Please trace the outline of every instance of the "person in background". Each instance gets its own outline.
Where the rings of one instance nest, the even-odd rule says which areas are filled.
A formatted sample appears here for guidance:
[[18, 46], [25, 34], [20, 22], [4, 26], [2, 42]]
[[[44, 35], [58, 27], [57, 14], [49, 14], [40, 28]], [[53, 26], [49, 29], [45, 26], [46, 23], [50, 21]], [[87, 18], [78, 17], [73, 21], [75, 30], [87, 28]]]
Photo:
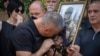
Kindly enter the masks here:
[[46, 11], [41, 1], [35, 1], [30, 5], [29, 9], [30, 17], [32, 16], [38, 18], [44, 16], [46, 13]]
[[3, 0], [3, 3], [4, 11], [0, 12], [0, 20], [3, 20], [4, 21], [8, 19], [7, 8], [8, 5], [11, 0]]
[[[24, 22], [28, 20], [29, 18], [30, 17], [26, 14], [26, 10], [25, 11], [22, 16], [23, 18], [23, 20]], [[24, 0], [10, 0], [12, 1], [16, 2], [14, 3], [20, 2], [24, 4], [24, 1], [23, 3]], [[26, 7], [27, 6], [23, 5], [25, 8], [23, 9], [27, 9], [26, 8]]]
[[16, 26], [23, 22], [23, 17], [22, 16], [24, 12], [24, 7], [23, 3], [19, 1], [17, 2], [12, 1], [7, 7], [7, 12], [9, 17], [7, 21], [8, 22], [11, 24], [15, 25]]
[[47, 11], [57, 11], [57, 8], [60, 2], [60, 0], [46, 0], [46, 7], [47, 5], [46, 9], [47, 7]]
[[[3, 0], [4, 5], [3, 3], [4, 11], [0, 12], [0, 20], [6, 21], [6, 19], [7, 21], [9, 17], [7, 11], [7, 7], [9, 3], [9, 2], [13, 2], [17, 3], [21, 2], [22, 4], [22, 1], [20, 0]], [[23, 12], [23, 15], [22, 15], [24, 19], [23, 20], [23, 21], [27, 21], [28, 17], [25, 12], [24, 14]], [[23, 5], [24, 7], [24, 4]]]
[[22, 14], [24, 13], [24, 8], [22, 3], [20, 2], [16, 3], [14, 2], [10, 2], [7, 7], [7, 10], [9, 18], [5, 21], [0, 21], [0, 56], [10, 56], [9, 49], [8, 51], [8, 47], [9, 43], [8, 45], [10, 37], [10, 36], [12, 32], [15, 28], [17, 26], [21, 23], [23, 22]]
[[88, 17], [90, 18], [88, 18], [91, 25], [87, 28], [83, 29], [80, 30], [77, 36], [77, 38], [74, 46], [73, 44], [68, 50], [67, 48], [68, 54], [68, 56], [100, 56], [100, 43], [99, 45], [100, 41], [100, 0], [95, 0], [89, 4], [88, 11]]

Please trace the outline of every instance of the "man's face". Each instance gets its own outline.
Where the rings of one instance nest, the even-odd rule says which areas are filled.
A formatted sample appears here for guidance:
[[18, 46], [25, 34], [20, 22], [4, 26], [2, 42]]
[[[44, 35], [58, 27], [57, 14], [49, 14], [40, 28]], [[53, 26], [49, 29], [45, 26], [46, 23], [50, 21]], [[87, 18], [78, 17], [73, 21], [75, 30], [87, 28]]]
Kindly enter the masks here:
[[94, 3], [90, 5], [89, 4], [88, 14], [89, 20], [91, 24], [96, 24], [100, 23], [100, 3], [98, 2], [99, 3]]
[[41, 35], [46, 36], [44, 37], [50, 38], [56, 36], [61, 30], [58, 29], [54, 26], [47, 26], [49, 27], [44, 27], [41, 32]]
[[47, 10], [50, 11], [55, 11], [57, 6], [59, 2], [59, 0], [46, 0]]
[[42, 17], [45, 13], [45, 11], [38, 7], [32, 7], [29, 9], [30, 15], [30, 16], [34, 16], [34, 17], [38, 18]]

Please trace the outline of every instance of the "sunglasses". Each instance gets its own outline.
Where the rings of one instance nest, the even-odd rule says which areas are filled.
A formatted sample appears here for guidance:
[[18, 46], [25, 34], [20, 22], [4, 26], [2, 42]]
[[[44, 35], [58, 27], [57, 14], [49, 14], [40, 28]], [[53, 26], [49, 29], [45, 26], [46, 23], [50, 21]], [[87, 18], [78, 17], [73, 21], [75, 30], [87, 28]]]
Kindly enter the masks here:
[[23, 10], [15, 9], [15, 11], [16, 13], [21, 12], [23, 15], [24, 11]]

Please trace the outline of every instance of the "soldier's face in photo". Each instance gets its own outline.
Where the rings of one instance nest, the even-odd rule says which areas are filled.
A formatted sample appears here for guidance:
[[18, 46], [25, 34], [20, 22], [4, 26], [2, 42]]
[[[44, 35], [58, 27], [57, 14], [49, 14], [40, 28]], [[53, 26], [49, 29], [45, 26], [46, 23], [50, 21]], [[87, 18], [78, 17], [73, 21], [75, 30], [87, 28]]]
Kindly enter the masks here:
[[70, 20], [71, 14], [72, 16], [73, 8], [71, 7], [69, 7], [65, 12], [64, 18], [65, 22], [69, 20]]
[[71, 14], [65, 14], [64, 19], [66, 21], [70, 19]]

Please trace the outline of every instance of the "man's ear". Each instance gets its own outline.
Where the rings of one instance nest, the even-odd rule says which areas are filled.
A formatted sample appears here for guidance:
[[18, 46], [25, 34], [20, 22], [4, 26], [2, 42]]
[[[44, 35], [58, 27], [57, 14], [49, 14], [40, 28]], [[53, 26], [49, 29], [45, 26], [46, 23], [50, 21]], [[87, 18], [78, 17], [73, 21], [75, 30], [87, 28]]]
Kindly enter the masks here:
[[47, 11], [48, 10], [44, 9], [42, 10], [45, 15], [47, 12]]
[[48, 11], [44, 10], [44, 14], [48, 13], [46, 12]]
[[48, 34], [50, 30], [46, 27], [44, 29], [44, 33], [47, 34]]

